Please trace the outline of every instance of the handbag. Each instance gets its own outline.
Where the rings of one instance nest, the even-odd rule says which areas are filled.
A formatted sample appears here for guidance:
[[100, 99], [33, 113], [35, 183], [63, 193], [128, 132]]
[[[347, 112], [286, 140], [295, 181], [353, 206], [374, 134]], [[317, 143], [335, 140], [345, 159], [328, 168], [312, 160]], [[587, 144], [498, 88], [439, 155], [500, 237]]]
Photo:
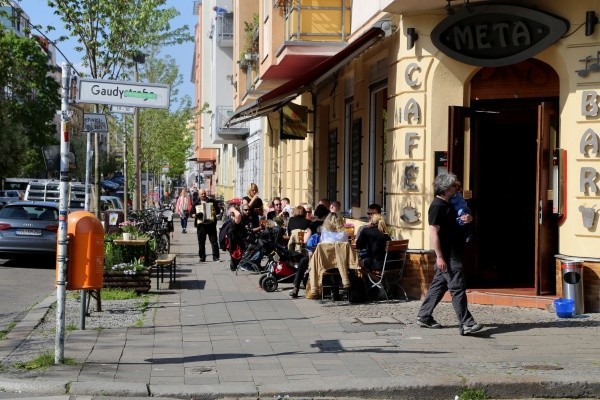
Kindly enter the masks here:
[[184, 210], [183, 214], [184, 218], [187, 218], [185, 219], [189, 218], [189, 210]]

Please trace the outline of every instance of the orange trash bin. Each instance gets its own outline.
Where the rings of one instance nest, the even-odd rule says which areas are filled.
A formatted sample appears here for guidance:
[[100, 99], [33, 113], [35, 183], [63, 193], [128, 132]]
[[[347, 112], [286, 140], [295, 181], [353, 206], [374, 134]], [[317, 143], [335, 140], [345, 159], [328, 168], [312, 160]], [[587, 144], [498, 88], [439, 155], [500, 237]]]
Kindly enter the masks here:
[[76, 211], [68, 214], [67, 226], [67, 230], [69, 238], [67, 276], [66, 290], [96, 290], [103, 288], [104, 258], [104, 229], [100, 220], [92, 213], [85, 211]]

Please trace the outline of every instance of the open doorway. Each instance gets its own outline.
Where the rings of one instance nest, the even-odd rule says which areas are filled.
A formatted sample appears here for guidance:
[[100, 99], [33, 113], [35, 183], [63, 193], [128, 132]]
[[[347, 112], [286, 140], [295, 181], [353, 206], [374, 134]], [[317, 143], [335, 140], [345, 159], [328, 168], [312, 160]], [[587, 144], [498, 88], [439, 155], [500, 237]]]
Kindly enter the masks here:
[[[544, 113], [555, 109], [558, 102], [558, 75], [547, 65], [535, 59], [511, 66], [498, 68], [483, 68], [471, 80], [471, 103], [469, 108], [459, 107], [450, 114], [451, 127], [449, 149], [450, 168], [465, 182], [465, 195], [473, 211], [474, 221], [474, 240], [467, 246], [464, 263], [469, 288], [529, 288], [533, 294], [544, 294], [554, 288], [554, 255], [557, 251], [558, 226], [551, 216], [552, 205], [549, 200], [552, 149], [558, 146], [558, 136], [543, 131], [549, 127], [542, 123]], [[545, 85], [538, 84], [543, 80]]]

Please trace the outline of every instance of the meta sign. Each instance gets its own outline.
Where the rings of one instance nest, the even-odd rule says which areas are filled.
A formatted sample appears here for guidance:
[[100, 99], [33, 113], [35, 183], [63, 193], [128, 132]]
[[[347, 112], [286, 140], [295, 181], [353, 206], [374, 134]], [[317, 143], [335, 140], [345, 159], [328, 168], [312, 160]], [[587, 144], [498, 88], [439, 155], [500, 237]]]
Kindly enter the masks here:
[[472, 4], [466, 1], [469, 7], [463, 7], [437, 25], [431, 33], [431, 40], [438, 49], [450, 57], [467, 64], [486, 67], [498, 67], [514, 64], [530, 58], [542, 51], [558, 40], [566, 33], [570, 26], [567, 20], [558, 16], [536, 9], [510, 5]]
[[159, 108], [168, 109], [170, 100], [170, 85], [151, 84], [136, 82], [105, 80], [86, 79], [85, 78], [78, 80], [78, 93], [77, 102], [83, 103], [102, 104], [146, 108]]

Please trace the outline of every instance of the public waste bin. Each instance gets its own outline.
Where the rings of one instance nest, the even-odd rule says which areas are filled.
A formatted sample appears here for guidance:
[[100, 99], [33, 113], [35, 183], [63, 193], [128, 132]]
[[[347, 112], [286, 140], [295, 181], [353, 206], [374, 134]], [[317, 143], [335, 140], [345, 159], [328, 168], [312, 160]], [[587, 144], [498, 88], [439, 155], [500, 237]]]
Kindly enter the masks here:
[[100, 221], [94, 214], [86, 211], [76, 211], [68, 214], [67, 226], [67, 230], [69, 238], [68, 255], [67, 283], [66, 290], [93, 290], [102, 289], [103, 285], [104, 261], [104, 230]]
[[575, 302], [574, 314], [583, 314], [584, 312], [583, 274], [583, 263], [580, 261], [561, 261], [562, 285], [563, 298], [570, 299]]

